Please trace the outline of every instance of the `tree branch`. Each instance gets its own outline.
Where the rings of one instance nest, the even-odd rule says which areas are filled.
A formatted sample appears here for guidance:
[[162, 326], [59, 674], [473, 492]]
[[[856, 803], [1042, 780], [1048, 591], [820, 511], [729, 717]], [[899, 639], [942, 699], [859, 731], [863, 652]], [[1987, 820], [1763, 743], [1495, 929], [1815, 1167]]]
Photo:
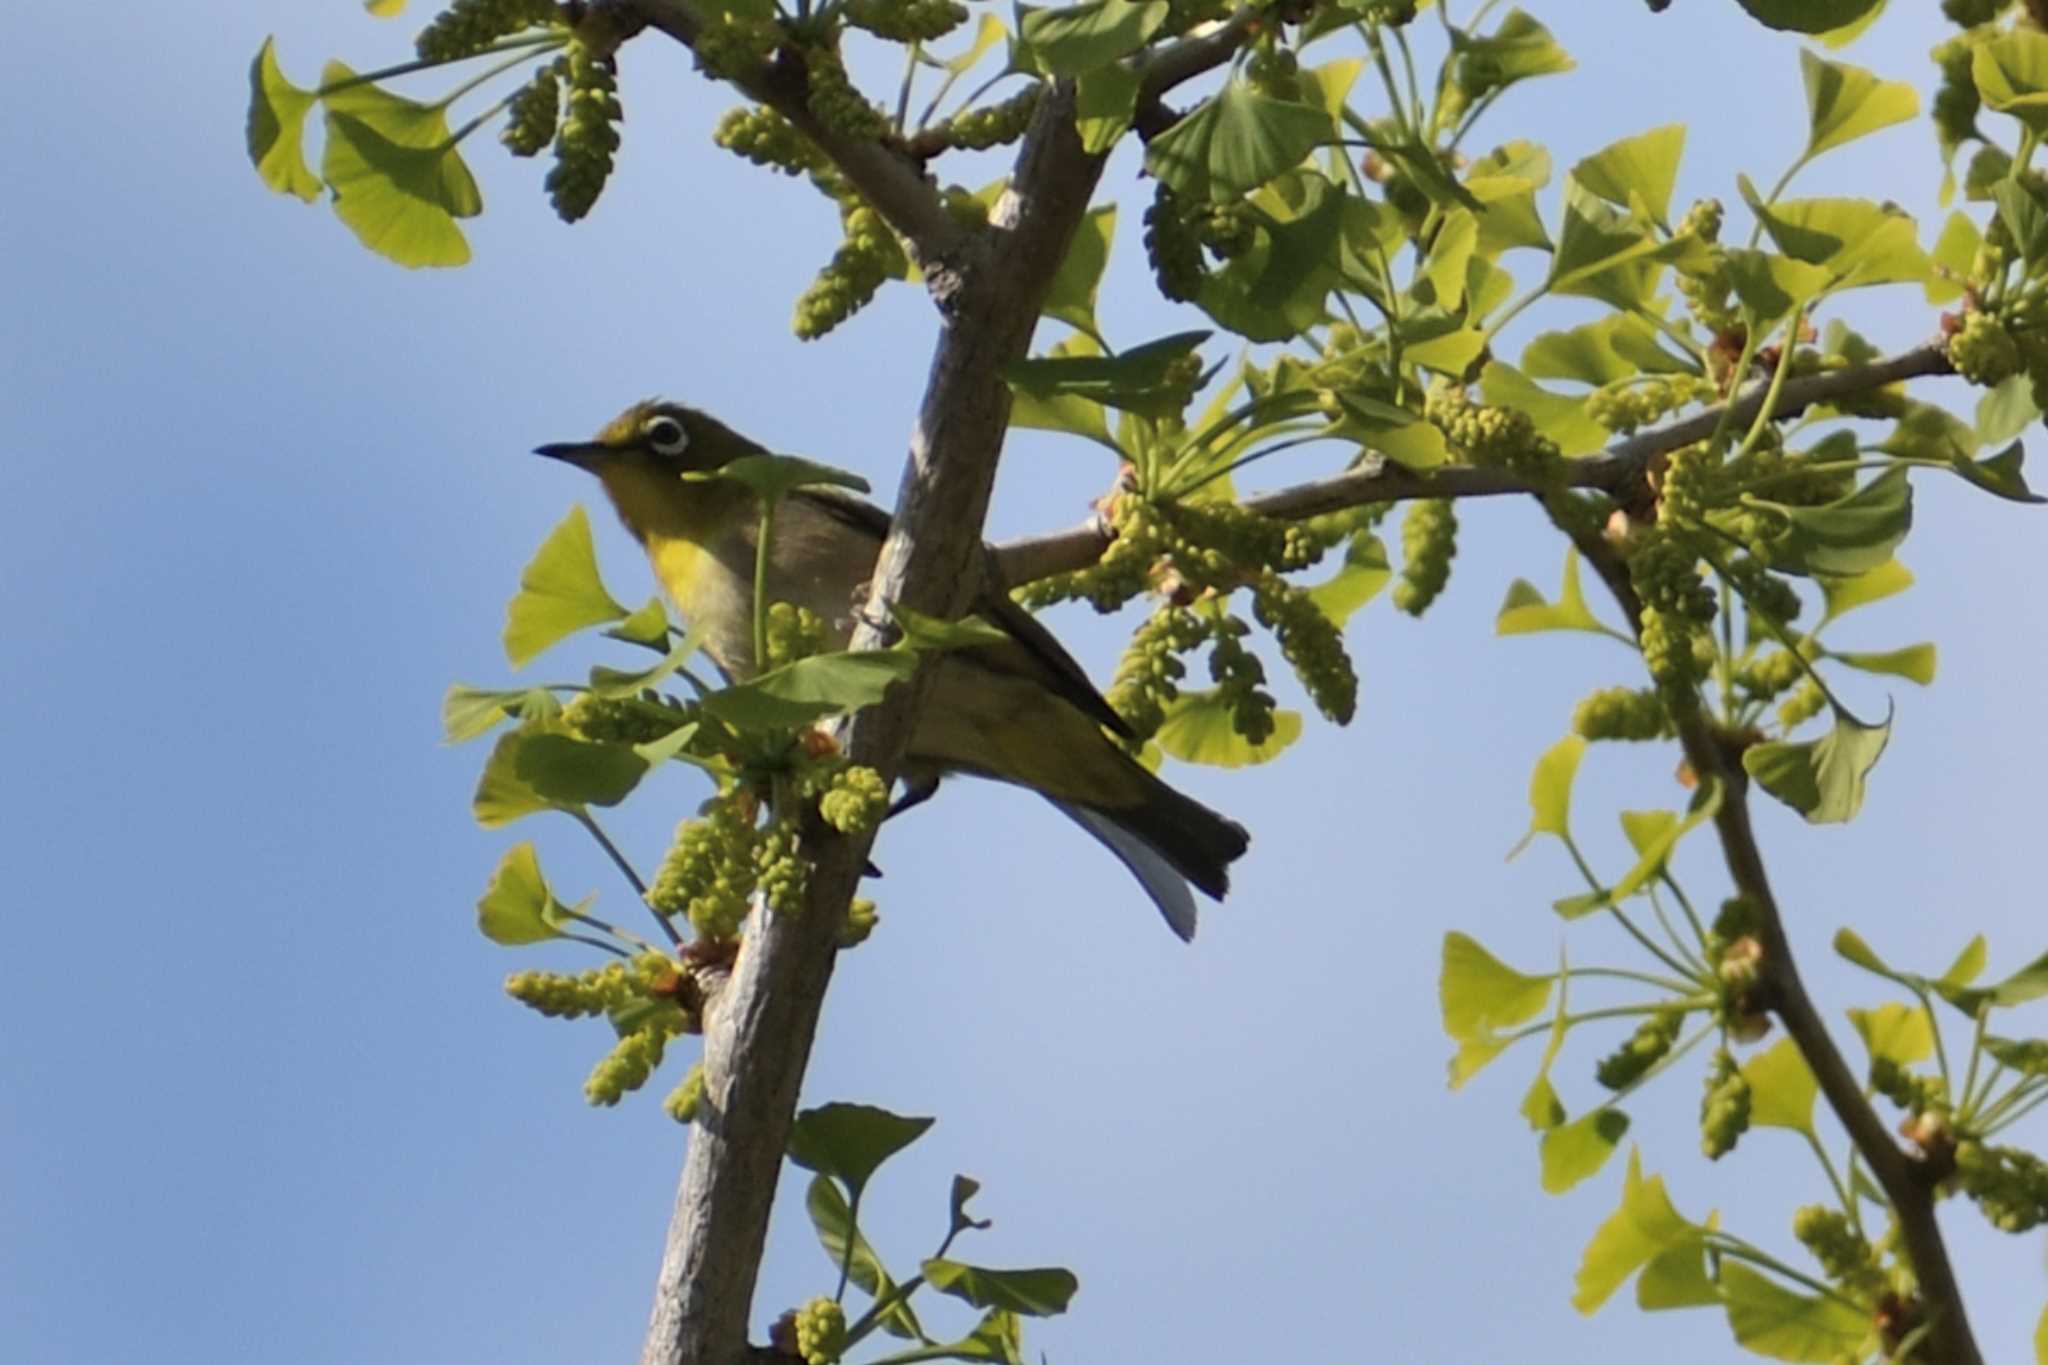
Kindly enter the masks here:
[[[706, 1004], [705, 1093], [695, 1121], [642, 1358], [643, 1365], [731, 1365], [746, 1358], [748, 1321], [775, 1185], [847, 904], [863, 871], [872, 835], [839, 836], [811, 819], [803, 840], [814, 861], [801, 914], [753, 913], [731, 980]], [[1026, 352], [1047, 292], [1099, 178], [1103, 159], [1084, 154], [1075, 133], [1072, 83], [1049, 86], [1025, 139], [1011, 188], [997, 204], [988, 229], [959, 258], [955, 289], [939, 295], [942, 327], [894, 513], [853, 648], [877, 646], [890, 603], [900, 601], [928, 614], [955, 616], [971, 603], [984, 568], [981, 533], [1012, 397], [999, 372]], [[928, 671], [843, 725], [842, 740], [852, 758], [893, 777], [928, 683]]]
[[[901, 149], [879, 141], [849, 138], [820, 122], [810, 111], [806, 97], [807, 79], [801, 61], [781, 53], [776, 58], [731, 81], [742, 94], [774, 110], [818, 147], [863, 197], [910, 246], [921, 267], [929, 269], [945, 261], [967, 245], [972, 235], [946, 211], [942, 198], [917, 161]], [[613, 22], [627, 27], [653, 26], [692, 50], [704, 23], [689, 0], [590, 0], [591, 13], [613, 12]]]
[[[1246, 509], [1277, 519], [1298, 520], [1368, 504], [1420, 498], [1461, 498], [1543, 492], [1538, 486], [1505, 470], [1478, 466], [1444, 466], [1428, 471], [1413, 471], [1376, 453], [1368, 453], [1359, 467], [1331, 477], [1244, 499]], [[1662, 428], [1622, 440], [1601, 453], [1566, 461], [1564, 486], [1622, 494], [1637, 487], [1654, 458], [1712, 436], [1727, 403]], [[1952, 373], [1943, 342], [1932, 341], [1888, 359], [1788, 381], [1781, 393], [1776, 415], [1792, 418], [1810, 406], [1913, 378]], [[1108, 527], [1098, 517], [1062, 531], [1004, 542], [996, 550], [1006, 582], [1018, 584], [1085, 567], [1099, 559], [1110, 538]], [[1742, 429], [1753, 422], [1766, 397], [1768, 381], [1757, 381], [1733, 401], [1732, 427]]]
[[[1801, 978], [1767, 874], [1748, 809], [1749, 778], [1741, 762], [1741, 742], [1721, 733], [1697, 705], [1675, 718], [1686, 760], [1700, 780], [1718, 783], [1723, 796], [1714, 821], [1733, 883], [1755, 908], [1762, 950], [1762, 998], [1776, 1014], [1815, 1077], [1820, 1090], [1896, 1212], [1907, 1256], [1918, 1279], [1921, 1299], [1932, 1325], [1926, 1348], [1938, 1365], [1983, 1365], [1934, 1209], [1936, 1178], [1926, 1161], [1898, 1146], [1831, 1037]], [[1641, 606], [1617, 551], [1597, 532], [1571, 531], [1576, 547], [1610, 589], [1630, 623], [1640, 623]]]

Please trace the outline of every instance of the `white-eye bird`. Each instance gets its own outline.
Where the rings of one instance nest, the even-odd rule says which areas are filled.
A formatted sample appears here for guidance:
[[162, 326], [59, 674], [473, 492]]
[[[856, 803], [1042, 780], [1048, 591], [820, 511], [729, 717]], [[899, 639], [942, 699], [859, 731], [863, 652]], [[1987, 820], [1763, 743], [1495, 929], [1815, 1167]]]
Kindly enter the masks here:
[[[1144, 887], [1177, 935], [1191, 939], [1197, 915], [1189, 884], [1220, 900], [1227, 888], [1229, 864], [1247, 851], [1248, 834], [1241, 826], [1175, 790], [1136, 761], [1116, 739], [1132, 733], [1054, 636], [998, 588], [985, 591], [972, 610], [1008, 638], [946, 652], [905, 754], [906, 805], [929, 794], [943, 774], [961, 771], [1037, 790], [1118, 856]], [[657, 578], [689, 625], [706, 630], [705, 649], [728, 679], [745, 680], [754, 675], [752, 620], [759, 510], [755, 492], [735, 479], [685, 479], [766, 449], [698, 410], [666, 402], [643, 402], [628, 409], [590, 440], [541, 446], [537, 452], [596, 474], [626, 528], [644, 548]], [[889, 526], [884, 510], [836, 490], [803, 487], [787, 495], [777, 510], [766, 584], [771, 599], [807, 608], [831, 625], [844, 648]]]

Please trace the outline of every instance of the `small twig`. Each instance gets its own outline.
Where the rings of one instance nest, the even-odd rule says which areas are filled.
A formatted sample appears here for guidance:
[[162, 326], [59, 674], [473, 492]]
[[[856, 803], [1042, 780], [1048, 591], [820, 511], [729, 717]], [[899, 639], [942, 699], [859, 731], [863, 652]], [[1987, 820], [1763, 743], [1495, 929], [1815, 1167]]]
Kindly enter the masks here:
[[[1505, 470], [1478, 466], [1443, 466], [1427, 472], [1413, 471], [1377, 453], [1368, 453], [1358, 467], [1338, 475], [1244, 499], [1245, 509], [1280, 520], [1300, 520], [1364, 505], [1421, 498], [1450, 499], [1544, 492], [1535, 483]], [[1726, 413], [1732, 424], [1751, 424], [1765, 402], [1770, 383], [1760, 380], [1734, 400], [1656, 430], [1619, 441], [1599, 454], [1565, 461], [1563, 486], [1621, 494], [1640, 486], [1646, 470], [1654, 458], [1710, 437]], [[1952, 373], [1943, 342], [1933, 341], [1886, 360], [1788, 381], [1782, 386], [1775, 415], [1783, 420], [1813, 405], [1909, 379]], [[995, 547], [1006, 581], [1014, 585], [1085, 567], [1099, 558], [1111, 538], [1104, 522], [1093, 519], [1067, 530], [1009, 541]]]
[[[1747, 797], [1749, 782], [1738, 747], [1716, 730], [1696, 704], [1675, 716], [1682, 747], [1698, 780], [1722, 783], [1722, 799], [1713, 820], [1733, 882], [1754, 908], [1763, 955], [1762, 996], [1803, 1056], [1822, 1093], [1893, 1208], [1932, 1328], [1928, 1341], [1933, 1359], [1944, 1365], [1983, 1365], [1934, 1210], [1935, 1182], [1926, 1163], [1898, 1146], [1830, 1035], [1800, 976], [1750, 819]], [[1594, 567], [1631, 621], [1640, 620], [1641, 607], [1618, 553], [1596, 532], [1566, 530], [1584, 557]], [[1871, 369], [1899, 365], [1904, 356]]]
[[[928, 269], [961, 251], [970, 239], [969, 231], [948, 213], [940, 195], [917, 162], [897, 147], [878, 141], [850, 138], [817, 120], [806, 100], [807, 80], [800, 63], [771, 61], [733, 79], [731, 83], [749, 97], [779, 113], [801, 134], [815, 144], [893, 229], [909, 243], [920, 264]], [[649, 25], [692, 48], [701, 29], [699, 17], [687, 0], [588, 0], [589, 13], [604, 13], [625, 35]]]

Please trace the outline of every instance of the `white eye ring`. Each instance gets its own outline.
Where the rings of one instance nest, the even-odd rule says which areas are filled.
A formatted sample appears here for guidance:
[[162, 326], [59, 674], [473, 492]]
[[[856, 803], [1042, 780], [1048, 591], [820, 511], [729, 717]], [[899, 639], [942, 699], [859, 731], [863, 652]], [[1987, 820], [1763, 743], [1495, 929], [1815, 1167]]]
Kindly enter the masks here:
[[643, 433], [650, 449], [663, 456], [677, 456], [687, 449], [689, 442], [688, 433], [682, 424], [672, 416], [662, 415], [650, 419], [643, 428]]

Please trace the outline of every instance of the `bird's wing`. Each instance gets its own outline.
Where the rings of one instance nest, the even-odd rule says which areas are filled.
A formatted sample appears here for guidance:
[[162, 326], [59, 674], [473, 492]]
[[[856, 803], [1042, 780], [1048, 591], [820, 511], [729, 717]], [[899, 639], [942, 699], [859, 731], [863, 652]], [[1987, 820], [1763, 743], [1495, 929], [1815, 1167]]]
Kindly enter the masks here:
[[[1096, 688], [1083, 667], [1031, 613], [1015, 602], [1001, 585], [992, 556], [985, 563], [983, 592], [974, 604], [974, 612], [1009, 635], [1011, 642], [963, 649], [959, 653], [997, 671], [1036, 677], [1050, 690], [1117, 735], [1131, 738], [1133, 731]], [[890, 521], [888, 512], [862, 499], [831, 488], [801, 488], [789, 494], [844, 525], [873, 538], [878, 544], [886, 536]]]

